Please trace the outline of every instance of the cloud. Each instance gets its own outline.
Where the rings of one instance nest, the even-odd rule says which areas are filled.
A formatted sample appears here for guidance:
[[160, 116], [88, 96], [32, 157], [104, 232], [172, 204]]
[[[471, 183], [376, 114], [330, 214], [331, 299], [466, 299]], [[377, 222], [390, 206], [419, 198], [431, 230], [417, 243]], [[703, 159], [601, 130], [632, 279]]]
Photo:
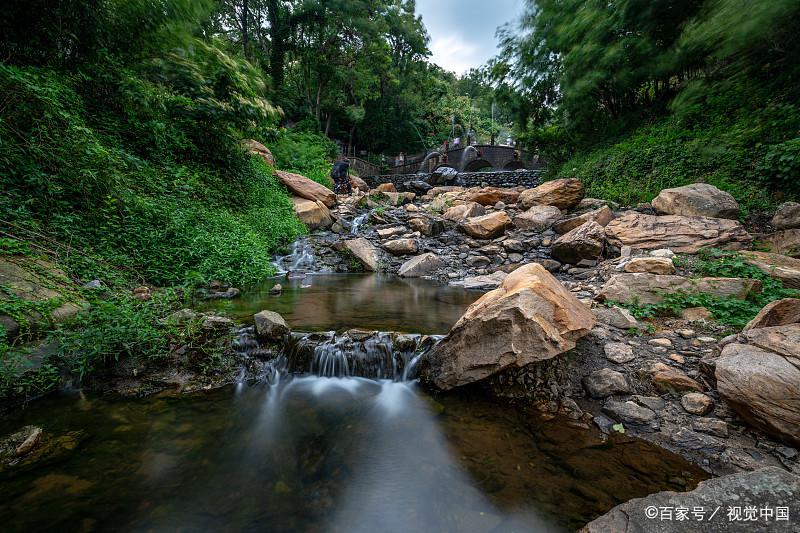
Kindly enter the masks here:
[[525, 0], [417, 0], [416, 7], [431, 36], [432, 61], [446, 69], [461, 74], [472, 68], [480, 66], [497, 54], [496, 29], [508, 22], [517, 20], [524, 10]]

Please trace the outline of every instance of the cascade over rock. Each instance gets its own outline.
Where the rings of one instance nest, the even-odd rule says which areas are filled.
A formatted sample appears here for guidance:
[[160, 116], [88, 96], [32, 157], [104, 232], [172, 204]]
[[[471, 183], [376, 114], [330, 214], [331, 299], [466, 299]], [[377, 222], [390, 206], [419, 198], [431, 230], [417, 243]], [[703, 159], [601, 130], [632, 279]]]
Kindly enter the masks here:
[[487, 377], [509, 367], [522, 367], [528, 364], [549, 359], [573, 348], [577, 340], [590, 332], [596, 321], [590, 309], [583, 304], [543, 267], [537, 264], [526, 264], [508, 275], [497, 289], [487, 293], [471, 305], [445, 338], [432, 351], [429, 358], [432, 380], [441, 389], [452, 389]]

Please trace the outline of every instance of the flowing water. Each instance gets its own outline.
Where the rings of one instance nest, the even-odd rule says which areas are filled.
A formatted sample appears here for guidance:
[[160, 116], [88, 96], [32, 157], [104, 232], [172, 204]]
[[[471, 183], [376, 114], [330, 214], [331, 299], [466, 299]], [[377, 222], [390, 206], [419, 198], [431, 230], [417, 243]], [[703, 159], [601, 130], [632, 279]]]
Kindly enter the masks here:
[[[573, 531], [620, 502], [661, 490], [689, 490], [706, 475], [677, 456], [622, 434], [609, 438], [594, 430], [576, 429], [567, 421], [547, 421], [470, 392], [432, 396], [412, 381], [414, 363], [437, 339], [428, 333], [443, 333], [477, 294], [374, 276], [314, 276], [310, 287], [290, 285], [280, 298], [255, 291], [229, 308], [244, 317], [261, 308], [277, 309], [293, 324], [320, 328], [317, 333], [294, 333], [281, 356], [268, 362], [250, 327], [242, 327], [233, 345], [238, 354], [262, 365], [259, 382], [192, 395], [165, 395], [136, 399], [93, 397], [74, 392], [39, 401], [0, 420], [0, 436], [28, 424], [44, 428], [43, 446], [50, 447], [53, 438], [67, 435], [79, 443], [25, 469], [0, 474], [0, 522], [4, 531], [260, 531], [293, 532], [484, 532]], [[348, 330], [355, 324], [369, 329], [417, 331], [421, 334]]]

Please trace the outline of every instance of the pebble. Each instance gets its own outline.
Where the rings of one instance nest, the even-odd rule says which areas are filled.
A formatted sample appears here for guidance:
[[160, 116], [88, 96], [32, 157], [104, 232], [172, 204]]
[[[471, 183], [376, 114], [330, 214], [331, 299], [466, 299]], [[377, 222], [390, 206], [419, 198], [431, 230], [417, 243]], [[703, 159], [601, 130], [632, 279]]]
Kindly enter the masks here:
[[604, 346], [605, 358], [617, 364], [621, 364], [629, 362], [635, 359], [635, 356], [632, 349], [629, 345], [622, 343], [609, 343]]
[[706, 395], [701, 393], [687, 393], [681, 399], [681, 404], [688, 413], [698, 415], [704, 415], [709, 413], [714, 408], [714, 403], [712, 399]]
[[657, 338], [647, 341], [650, 346], [666, 348], [670, 348], [674, 345], [671, 340], [666, 338]]

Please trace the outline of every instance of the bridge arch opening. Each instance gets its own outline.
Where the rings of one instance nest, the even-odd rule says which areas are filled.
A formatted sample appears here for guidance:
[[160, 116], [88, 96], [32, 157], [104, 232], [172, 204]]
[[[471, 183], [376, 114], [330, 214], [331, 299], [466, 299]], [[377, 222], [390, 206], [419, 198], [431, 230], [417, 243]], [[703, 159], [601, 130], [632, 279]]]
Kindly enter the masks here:
[[490, 169], [493, 167], [492, 163], [484, 159], [477, 159], [470, 162], [464, 167], [463, 172], [476, 172], [481, 170]]
[[503, 168], [503, 170], [511, 171], [516, 170], [520, 170], [525, 169], [525, 165], [523, 161], [518, 160], [514, 160], [507, 163]]

